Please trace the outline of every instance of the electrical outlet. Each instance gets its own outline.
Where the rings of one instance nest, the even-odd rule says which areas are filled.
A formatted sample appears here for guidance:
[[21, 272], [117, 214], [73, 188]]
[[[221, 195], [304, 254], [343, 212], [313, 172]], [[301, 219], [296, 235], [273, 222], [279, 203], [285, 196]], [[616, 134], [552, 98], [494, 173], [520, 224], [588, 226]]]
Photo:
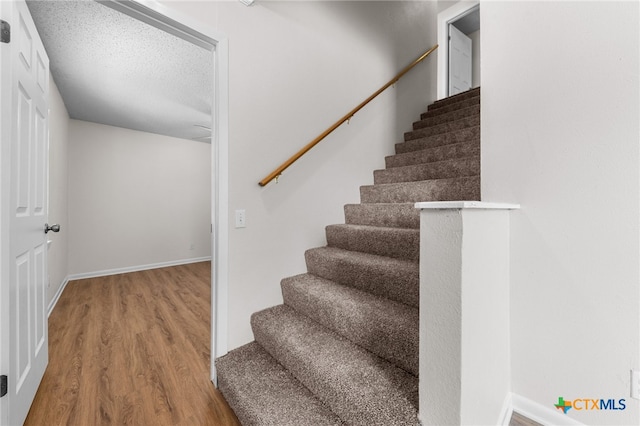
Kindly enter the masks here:
[[238, 228], [245, 228], [246, 226], [246, 213], [244, 209], [240, 209], [235, 211], [235, 227]]
[[630, 389], [631, 387], [631, 397], [635, 399], [640, 399], [640, 371], [636, 370], [631, 370], [631, 375], [630, 373], [631, 378], [630, 382], [631, 384]]

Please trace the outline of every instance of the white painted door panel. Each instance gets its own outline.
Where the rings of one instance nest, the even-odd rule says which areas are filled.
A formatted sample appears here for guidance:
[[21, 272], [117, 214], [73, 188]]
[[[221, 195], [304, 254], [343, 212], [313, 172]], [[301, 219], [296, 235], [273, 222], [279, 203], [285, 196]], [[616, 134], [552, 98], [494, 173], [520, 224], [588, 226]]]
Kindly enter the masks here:
[[449, 24], [449, 96], [469, 90], [472, 85], [472, 40], [454, 26]]
[[[24, 0], [19, 0], [3, 5], [3, 14], [9, 12], [9, 18], [2, 16], [11, 24], [11, 43], [2, 45], [2, 49], [10, 49], [7, 56], [3, 51], [3, 67], [11, 66], [11, 78], [2, 78], [2, 94], [11, 94], [10, 108], [3, 107], [2, 126], [11, 126], [10, 132], [2, 132], [3, 138], [10, 134], [8, 141], [3, 139], [2, 143], [11, 145], [9, 150], [3, 150], [3, 155], [9, 154], [10, 162], [8, 177], [9, 195], [2, 193], [3, 220], [7, 220], [9, 237], [8, 260], [3, 257], [3, 266], [9, 269], [8, 282], [2, 281], [0, 285], [9, 287], [8, 341], [4, 335], [1, 340], [8, 343], [8, 350], [3, 352], [8, 358], [8, 385], [7, 403], [3, 406], [7, 412], [6, 418], [9, 425], [22, 424], [28, 412], [48, 362], [48, 334], [46, 308], [47, 249], [44, 225], [47, 221], [48, 159], [48, 103], [49, 61], [43, 46]], [[6, 57], [10, 63], [4, 63]], [[3, 180], [8, 175], [3, 173]]]

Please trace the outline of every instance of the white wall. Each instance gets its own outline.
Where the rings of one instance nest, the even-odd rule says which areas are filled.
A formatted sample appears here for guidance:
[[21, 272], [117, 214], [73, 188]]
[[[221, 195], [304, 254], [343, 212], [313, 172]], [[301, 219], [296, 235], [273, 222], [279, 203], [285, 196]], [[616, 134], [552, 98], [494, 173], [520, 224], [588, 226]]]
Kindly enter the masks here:
[[49, 224], [57, 223], [62, 227], [59, 233], [48, 232], [48, 239], [52, 241], [48, 251], [49, 284], [47, 302], [51, 303], [56, 294], [64, 283], [68, 274], [68, 240], [70, 231], [68, 225], [68, 143], [69, 133], [68, 129], [69, 117], [68, 113], [54, 80], [50, 76], [49, 154]]
[[552, 410], [560, 395], [569, 400], [580, 398], [626, 398], [627, 408], [623, 411], [571, 411], [566, 415], [587, 424], [639, 424], [638, 400], [629, 399], [629, 369], [640, 369], [639, 204], [639, 133], [639, 4], [635, 2], [483, 2], [481, 12], [482, 48], [482, 196], [485, 201], [521, 202], [522, 209], [511, 214], [511, 339], [513, 392]]
[[99, 272], [194, 259], [210, 256], [211, 144], [180, 139], [75, 120], [70, 120], [69, 128], [69, 275], [92, 274]]
[[281, 177], [280, 183], [261, 188], [257, 183], [281, 163], [393, 77], [401, 69], [435, 43], [435, 2], [275, 2], [257, 1], [252, 7], [245, 7], [239, 2], [167, 2], [167, 6], [205, 23], [228, 36], [230, 56], [230, 218], [235, 209], [246, 208], [247, 228], [235, 230], [230, 223], [229, 320], [229, 347], [233, 348], [254, 339], [249, 324], [250, 313], [282, 302], [279, 284], [282, 278], [306, 271], [303, 254], [306, 249], [326, 244], [323, 228], [328, 224], [344, 222], [342, 205], [359, 201], [359, 185], [372, 183], [372, 170], [384, 167], [384, 156], [392, 153], [394, 143], [401, 141], [403, 133], [435, 97], [435, 56], [422, 64], [406, 77], [315, 148]]

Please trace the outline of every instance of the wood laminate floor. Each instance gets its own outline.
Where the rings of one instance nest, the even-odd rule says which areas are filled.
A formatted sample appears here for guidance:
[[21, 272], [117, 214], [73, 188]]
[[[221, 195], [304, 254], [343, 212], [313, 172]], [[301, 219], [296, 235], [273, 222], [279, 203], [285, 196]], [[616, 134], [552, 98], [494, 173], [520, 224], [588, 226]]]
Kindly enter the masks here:
[[532, 420], [516, 412], [513, 412], [512, 417], [510, 421], [509, 426], [544, 426], [539, 423]]
[[190, 425], [240, 425], [232, 411], [209, 379], [210, 341], [210, 262], [199, 263], [69, 282], [49, 319], [49, 365], [24, 425]]

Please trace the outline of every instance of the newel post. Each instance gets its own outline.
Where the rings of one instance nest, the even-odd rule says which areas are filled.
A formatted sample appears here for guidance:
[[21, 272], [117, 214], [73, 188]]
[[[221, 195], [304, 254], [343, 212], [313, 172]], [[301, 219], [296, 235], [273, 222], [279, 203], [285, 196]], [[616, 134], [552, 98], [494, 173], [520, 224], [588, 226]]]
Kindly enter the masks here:
[[519, 205], [464, 201], [460, 202], [428, 202], [415, 204], [421, 210], [420, 241], [420, 310], [419, 419], [425, 425], [499, 424], [507, 414], [510, 391], [509, 314], [509, 210], [518, 209]]

